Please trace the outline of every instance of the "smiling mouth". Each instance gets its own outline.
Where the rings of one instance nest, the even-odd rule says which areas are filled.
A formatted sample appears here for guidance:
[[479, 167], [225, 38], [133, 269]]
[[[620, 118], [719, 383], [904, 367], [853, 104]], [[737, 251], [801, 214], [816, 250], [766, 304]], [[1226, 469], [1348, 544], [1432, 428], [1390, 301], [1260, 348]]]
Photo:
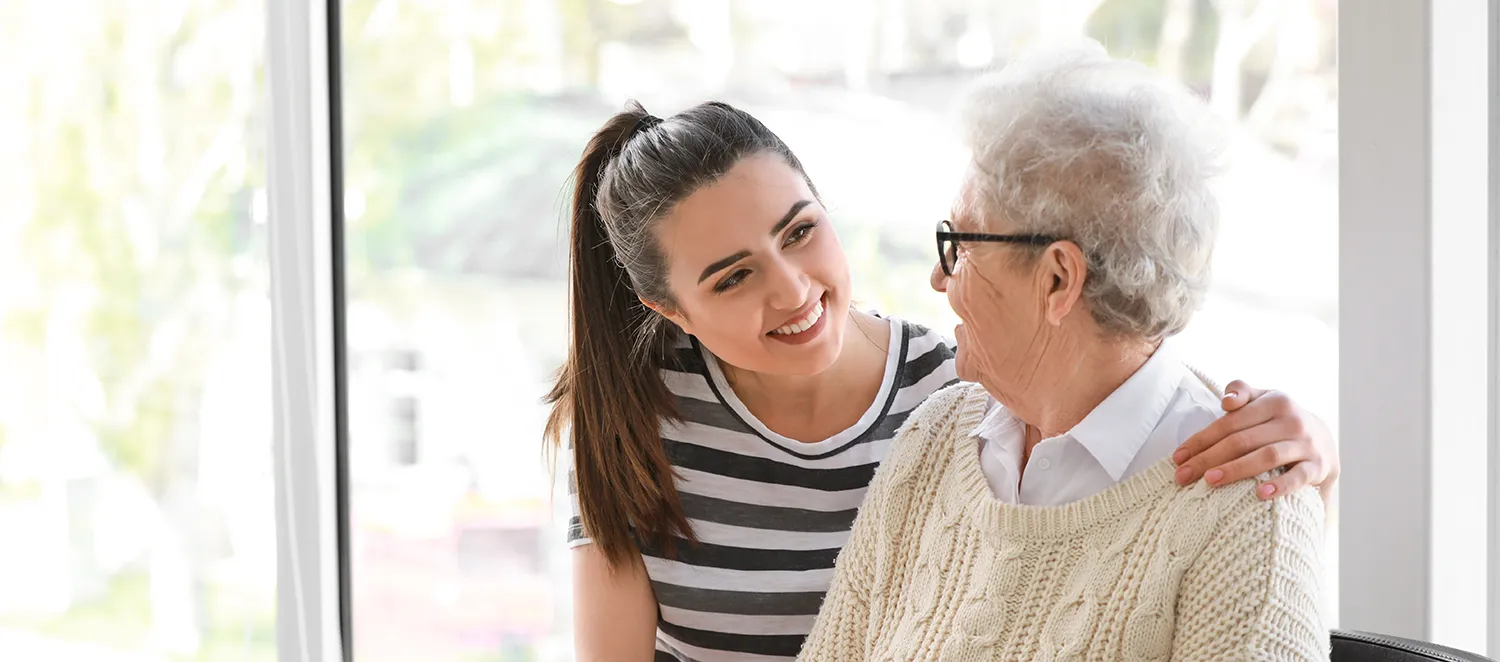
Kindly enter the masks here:
[[768, 335], [793, 335], [801, 333], [816, 325], [825, 312], [823, 297], [820, 297], [811, 310], [800, 318], [768, 333]]

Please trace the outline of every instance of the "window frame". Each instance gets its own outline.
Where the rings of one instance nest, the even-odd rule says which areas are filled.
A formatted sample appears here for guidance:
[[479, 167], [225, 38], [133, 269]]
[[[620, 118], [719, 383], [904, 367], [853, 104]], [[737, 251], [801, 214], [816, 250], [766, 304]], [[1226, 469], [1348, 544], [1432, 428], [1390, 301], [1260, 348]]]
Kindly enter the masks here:
[[268, 169], [269, 243], [272, 290], [275, 511], [277, 535], [277, 659], [311, 662], [352, 659], [350, 616], [351, 610], [347, 492], [347, 436], [342, 224], [333, 221], [342, 217], [341, 105], [339, 95], [338, 0], [273, 0], [266, 2], [267, 77], [270, 129]]
[[1496, 1], [1471, 0], [1462, 2], [1342, 3], [1339, 8], [1340, 154], [1340, 403], [1343, 444], [1340, 527], [1340, 626], [1418, 639], [1495, 655], [1500, 652], [1500, 629], [1491, 615], [1500, 614], [1500, 542], [1496, 525], [1500, 502], [1500, 457], [1496, 437], [1496, 293], [1494, 147], [1493, 70]]

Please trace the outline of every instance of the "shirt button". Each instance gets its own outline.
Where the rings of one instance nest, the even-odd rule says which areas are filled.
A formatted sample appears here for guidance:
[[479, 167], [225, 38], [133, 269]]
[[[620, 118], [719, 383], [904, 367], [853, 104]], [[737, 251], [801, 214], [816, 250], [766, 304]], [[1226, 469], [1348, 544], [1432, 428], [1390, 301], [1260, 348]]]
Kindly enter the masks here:
[[1051, 464], [1050, 460], [1046, 458], [1041, 458], [1038, 463], [1038, 469], [1045, 471], [1050, 469]]

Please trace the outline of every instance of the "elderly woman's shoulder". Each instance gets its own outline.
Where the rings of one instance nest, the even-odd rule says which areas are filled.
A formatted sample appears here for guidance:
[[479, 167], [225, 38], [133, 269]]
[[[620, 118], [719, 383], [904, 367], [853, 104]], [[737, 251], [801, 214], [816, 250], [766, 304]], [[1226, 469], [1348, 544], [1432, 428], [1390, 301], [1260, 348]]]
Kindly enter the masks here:
[[955, 381], [934, 392], [915, 409], [908, 419], [907, 426], [920, 422], [940, 422], [962, 414], [966, 406], [973, 408], [977, 402], [982, 415], [983, 407], [987, 405], [989, 396], [981, 384], [969, 382]]
[[1219, 535], [1238, 536], [1248, 539], [1259, 539], [1270, 545], [1285, 544], [1290, 537], [1301, 543], [1308, 536], [1318, 537], [1323, 529], [1325, 516], [1324, 505], [1315, 487], [1305, 487], [1291, 494], [1263, 500], [1258, 493], [1259, 486], [1278, 475], [1278, 471], [1218, 487], [1211, 487], [1200, 481], [1194, 485], [1183, 489], [1183, 495], [1190, 501], [1200, 503], [1209, 513], [1199, 511], [1191, 517], [1202, 523], [1214, 522]]

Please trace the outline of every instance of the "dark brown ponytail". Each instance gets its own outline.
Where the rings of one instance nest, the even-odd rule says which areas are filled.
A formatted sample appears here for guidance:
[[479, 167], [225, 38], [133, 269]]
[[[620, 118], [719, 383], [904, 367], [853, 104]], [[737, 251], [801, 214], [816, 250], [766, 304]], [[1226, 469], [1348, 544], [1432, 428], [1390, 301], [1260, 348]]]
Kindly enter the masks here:
[[566, 428], [570, 436], [575, 484], [584, 529], [614, 567], [636, 551], [631, 529], [648, 541], [670, 544], [672, 536], [691, 536], [659, 435], [661, 418], [676, 418], [674, 403], [660, 375], [665, 330], [656, 314], [640, 303], [594, 202], [605, 171], [635, 132], [646, 113], [632, 109], [614, 116], [591, 140], [576, 170], [572, 210], [570, 288], [571, 348], [547, 401], [554, 405], [547, 422], [546, 436], [558, 444]]
[[666, 283], [667, 264], [652, 232], [656, 223], [692, 191], [719, 178], [744, 157], [763, 152], [777, 153], [801, 173], [802, 167], [780, 139], [750, 115], [722, 103], [705, 103], [664, 121], [649, 115], [633, 101], [592, 137], [574, 173], [570, 251], [570, 352], [546, 401], [553, 406], [544, 432], [554, 451], [569, 446], [583, 529], [615, 568], [638, 551], [637, 542], [670, 552], [675, 541], [695, 539], [675, 486], [675, 477], [660, 438], [661, 422], [678, 418], [675, 401], [659, 372], [673, 343], [675, 326], [641, 303], [641, 299], [672, 309], [676, 302]]

